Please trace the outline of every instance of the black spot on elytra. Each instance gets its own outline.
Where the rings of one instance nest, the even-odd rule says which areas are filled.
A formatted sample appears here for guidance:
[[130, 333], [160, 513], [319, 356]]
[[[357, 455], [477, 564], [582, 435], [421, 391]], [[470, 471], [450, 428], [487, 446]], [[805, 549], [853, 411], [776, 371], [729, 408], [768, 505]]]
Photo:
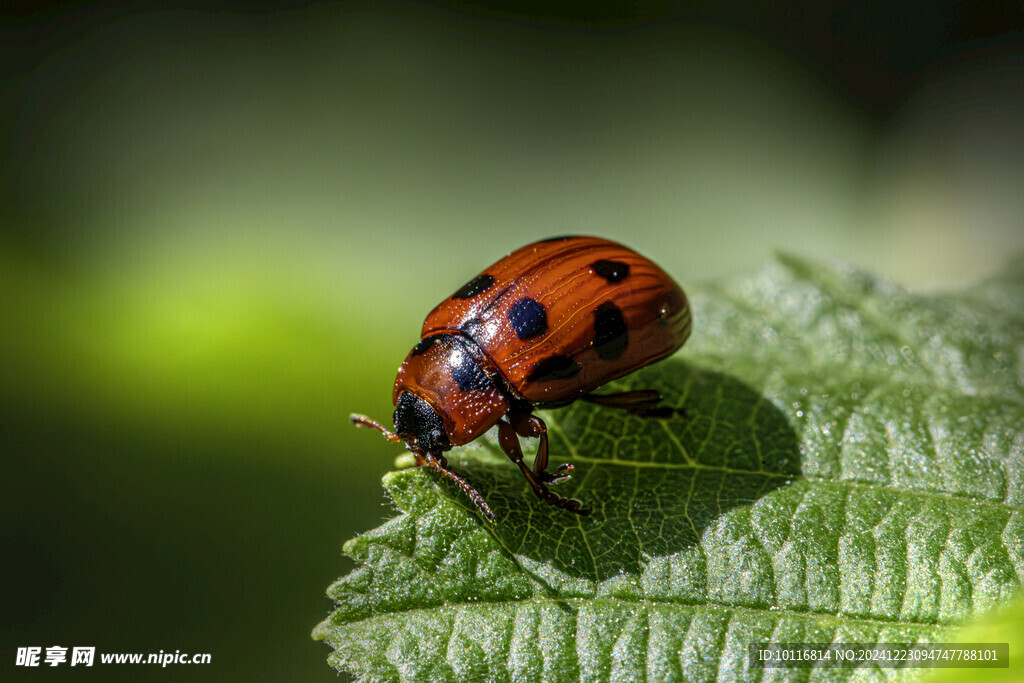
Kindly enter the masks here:
[[458, 344], [449, 357], [449, 372], [461, 391], [468, 391], [475, 390], [482, 391], [490, 389], [493, 385], [487, 375], [469, 352], [465, 350], [461, 344]]
[[543, 305], [531, 298], [525, 297], [515, 302], [510, 308], [507, 316], [518, 339], [524, 340], [542, 334], [547, 328], [546, 313]]
[[550, 356], [535, 364], [527, 377], [527, 381], [534, 382], [540, 382], [556, 380], [567, 380], [579, 373], [580, 367], [576, 361], [567, 356], [556, 355]]
[[494, 284], [495, 280], [491, 275], [485, 274], [481, 274], [469, 281], [451, 296], [455, 299], [466, 299], [471, 298], [487, 290]]
[[609, 301], [597, 307], [594, 311], [594, 325], [595, 335], [593, 341], [594, 347], [600, 357], [605, 360], [616, 360], [621, 357], [628, 345], [628, 329], [621, 311], [613, 302]]
[[435, 343], [443, 338], [451, 336], [446, 334], [436, 334], [420, 340], [413, 348], [411, 355], [416, 356], [421, 355], [430, 349]]
[[540, 243], [546, 243], [553, 242], [564, 241], [576, 238], [578, 236], [570, 235], [563, 235], [544, 239], [537, 242]]
[[602, 277], [611, 283], [617, 283], [629, 276], [629, 264], [608, 260], [599, 260], [591, 264], [591, 269], [598, 275]]

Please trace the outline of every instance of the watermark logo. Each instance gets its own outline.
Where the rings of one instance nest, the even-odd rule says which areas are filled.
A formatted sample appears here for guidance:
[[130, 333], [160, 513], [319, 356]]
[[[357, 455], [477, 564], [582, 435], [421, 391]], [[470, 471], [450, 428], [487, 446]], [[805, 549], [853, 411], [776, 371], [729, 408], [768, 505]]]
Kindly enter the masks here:
[[[59, 645], [54, 645], [49, 647], [33, 646], [17, 647], [15, 665], [25, 667], [36, 667], [45, 666], [56, 667], [62, 665], [92, 667], [96, 662], [96, 648], [75, 646], [71, 648]], [[155, 664], [164, 667], [175, 664], [209, 664], [212, 658], [209, 653], [182, 653], [179, 649], [169, 653], [162, 650], [156, 653], [99, 653], [99, 664]]]
[[[69, 648], [57, 645], [45, 648], [45, 654], [43, 654], [44, 648], [40, 647], [17, 647], [16, 666], [36, 667], [43, 665], [54, 667], [68, 662], [68, 654]], [[71, 652], [70, 666], [93, 666], [95, 653], [95, 647], [72, 647]]]

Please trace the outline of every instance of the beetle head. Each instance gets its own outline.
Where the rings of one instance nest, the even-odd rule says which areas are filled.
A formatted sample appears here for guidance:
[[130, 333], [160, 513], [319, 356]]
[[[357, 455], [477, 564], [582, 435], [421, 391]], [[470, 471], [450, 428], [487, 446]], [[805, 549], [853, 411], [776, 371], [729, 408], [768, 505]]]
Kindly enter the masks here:
[[395, 431], [407, 444], [410, 450], [421, 453], [426, 452], [437, 454], [449, 450], [451, 446], [443, 422], [433, 407], [422, 399], [408, 392], [404, 392], [399, 396], [393, 416]]

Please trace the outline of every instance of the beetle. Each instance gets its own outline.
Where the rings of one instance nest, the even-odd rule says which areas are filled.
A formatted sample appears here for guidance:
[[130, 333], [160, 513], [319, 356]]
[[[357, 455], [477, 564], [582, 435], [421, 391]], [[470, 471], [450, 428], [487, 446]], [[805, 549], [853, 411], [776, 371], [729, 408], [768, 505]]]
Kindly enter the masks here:
[[[653, 262], [622, 245], [597, 237], [565, 236], [532, 243], [509, 254], [466, 283], [425, 317], [420, 339], [399, 368], [393, 391], [393, 432], [367, 416], [352, 414], [354, 425], [375, 429], [391, 442], [404, 442], [419, 466], [427, 465], [457, 483], [489, 521], [495, 517], [482, 495], [449, 468], [444, 453], [456, 446], [467, 444], [497, 425], [499, 446], [520, 470], [536, 494], [549, 504], [584, 515], [588, 512], [578, 500], [559, 496], [547, 487], [569, 479], [575, 467], [564, 463], [549, 473], [547, 427], [534, 409], [561, 407], [579, 400], [651, 417], [668, 417], [678, 411], [659, 405], [661, 398], [656, 390], [639, 390], [600, 395], [592, 390], [674, 353], [688, 338], [693, 320], [687, 298], [677, 283]], [[532, 469], [525, 463], [519, 436], [540, 439]]]

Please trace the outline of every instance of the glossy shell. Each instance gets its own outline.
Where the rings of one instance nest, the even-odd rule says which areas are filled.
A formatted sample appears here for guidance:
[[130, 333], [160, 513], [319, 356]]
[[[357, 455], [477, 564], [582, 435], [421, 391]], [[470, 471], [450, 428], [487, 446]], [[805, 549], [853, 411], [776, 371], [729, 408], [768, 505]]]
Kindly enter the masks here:
[[[468, 282], [427, 316], [421, 335], [424, 339], [440, 334], [463, 335], [476, 344], [482, 369], [516, 398], [533, 403], [566, 403], [612, 380], [674, 353], [686, 340], [691, 326], [691, 313], [683, 290], [661, 269], [646, 258], [617, 243], [593, 237], [566, 237], [534, 243], [507, 255]], [[452, 411], [450, 393], [433, 405]], [[396, 382], [395, 397], [400, 393]]]
[[444, 424], [448, 440], [453, 446], [471, 442], [491, 428], [510, 407], [505, 395], [498, 387], [501, 380], [485, 370], [486, 364], [479, 349], [469, 340], [460, 335], [441, 334], [430, 336], [420, 341], [411, 351], [398, 371], [392, 401], [397, 405], [399, 395], [404, 391], [409, 391], [432, 405]]

